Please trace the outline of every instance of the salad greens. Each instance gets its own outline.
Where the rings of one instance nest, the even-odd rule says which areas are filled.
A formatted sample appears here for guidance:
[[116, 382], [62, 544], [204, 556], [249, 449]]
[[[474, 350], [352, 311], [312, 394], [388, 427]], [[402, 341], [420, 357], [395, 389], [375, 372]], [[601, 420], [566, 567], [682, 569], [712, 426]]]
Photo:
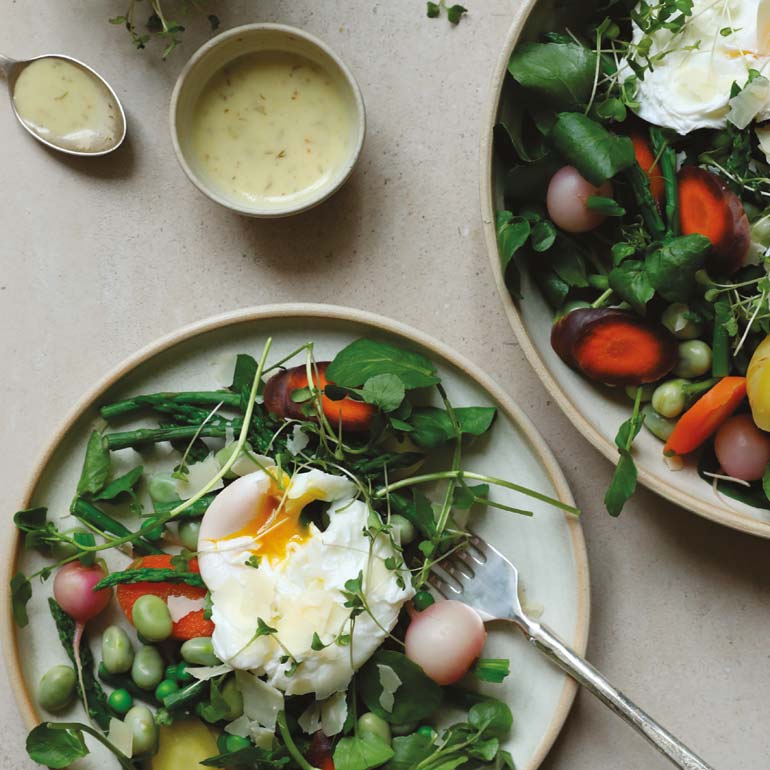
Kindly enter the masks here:
[[[258, 360], [246, 353], [237, 356], [232, 385], [224, 390], [144, 394], [103, 405], [99, 412], [109, 427], [90, 433], [70, 514], [83, 530], [68, 530], [42, 506], [17, 512], [14, 519], [26, 546], [46, 556], [46, 564], [32, 574], [16, 573], [11, 584], [14, 617], [21, 627], [28, 624], [27, 608], [34, 580], [46, 581], [63, 566], [78, 563], [92, 568], [100, 554], [120, 552], [141, 559], [105, 575], [92, 588], [96, 593], [117, 587], [120, 606], [128, 615], [121, 590], [139, 591], [140, 595], [172, 595], [177, 590], [206, 593], [193, 549], [181, 548], [175, 524], [199, 521], [217, 495], [217, 487], [262, 467], [268, 454], [287, 478], [312, 467], [351, 478], [369, 509], [367, 539], [388, 538], [395, 554], [383, 561], [403, 588], [409, 580], [419, 593], [415, 611], [424, 611], [433, 601], [425, 585], [432, 566], [464, 546], [468, 534], [458, 523], [475, 504], [530, 515], [493, 498], [491, 486], [511, 489], [574, 514], [578, 510], [526, 486], [463, 468], [465, 448], [493, 428], [497, 410], [486, 406], [453, 406], [434, 364], [423, 354], [371, 339], [360, 339], [343, 348], [329, 364], [315, 361], [312, 342], [271, 363], [269, 339]], [[335, 770], [485, 768], [513, 768], [512, 759], [500, 744], [513, 723], [509, 707], [492, 697], [463, 694], [464, 719], [441, 732], [420, 723], [432, 721], [448, 699], [456, 701], [459, 690], [438, 686], [404, 651], [407, 611], [393, 630], [384, 629], [373, 612], [363, 571], [345, 582], [341, 595], [349, 619], [332, 639], [313, 635], [312, 650], [318, 652], [333, 645], [352, 648], [356, 620], [368, 615], [384, 631], [384, 643], [354, 676], [345, 698], [348, 715], [341, 733], [332, 739], [304, 733], [297, 720], [312, 701], [306, 696], [286, 697], [275, 734], [266, 743], [223, 732], [216, 755], [201, 758], [206, 767], [303, 770], [334, 765]], [[222, 729], [243, 715], [245, 696], [230, 665], [216, 668], [210, 640], [195, 638], [193, 648], [168, 640], [156, 648], [146, 640], [141, 652], [143, 670], [117, 668], [115, 655], [95, 663], [85, 632], [82, 643], [74, 620], [53, 597], [48, 602], [65, 653], [75, 664], [78, 652], [84, 692], [80, 693], [94, 727], [73, 722], [44, 722], [31, 732], [26, 746], [32, 759], [58, 769], [89, 753], [87, 740], [94, 739], [110, 749], [123, 769], [134, 770], [136, 761], [111, 742], [110, 736], [131, 704], [140, 701], [153, 709], [154, 730], [193, 716]], [[123, 473], [117, 473], [114, 452], [129, 448], [144, 454], [154, 443], [177, 440], [173, 472], [162, 477], [173, 487], [149, 484], [146, 460]], [[481, 682], [500, 683], [511, 673], [508, 659], [481, 658], [470, 671]], [[302, 666], [266, 620], [256, 617], [254, 638], [271, 637], [281, 649], [287, 678]], [[211, 479], [190, 496], [181, 492], [198, 462], [210, 469]], [[390, 725], [402, 734], [391, 741], [361, 728], [356, 718], [366, 712], [390, 734]], [[369, 410], [366, 430], [346, 430], [346, 415], [363, 407]], [[161, 425], [114, 431], [115, 421], [151, 416]], [[186, 669], [205, 660], [213, 675], [197, 681]], [[308, 507], [302, 515], [323, 529], [323, 511]], [[165, 680], [147, 687], [152, 668], [165, 665]], [[213, 600], [210, 595], [198, 622], [210, 623]], [[263, 556], [254, 554], [246, 564], [259, 571]], [[275, 405], [276, 388], [287, 410]], [[118, 626], [110, 638], [126, 638]], [[141, 615], [133, 614], [133, 624], [140, 630]], [[293, 358], [304, 362], [287, 370]], [[426, 460], [433, 466], [415, 472]], [[130, 710], [124, 724], [131, 728]]]

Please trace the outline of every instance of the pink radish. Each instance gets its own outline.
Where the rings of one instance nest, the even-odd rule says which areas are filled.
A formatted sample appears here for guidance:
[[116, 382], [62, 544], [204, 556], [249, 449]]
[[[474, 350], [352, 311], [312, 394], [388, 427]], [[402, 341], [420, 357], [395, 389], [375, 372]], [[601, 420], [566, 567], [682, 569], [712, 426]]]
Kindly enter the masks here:
[[581, 176], [573, 166], [564, 166], [551, 179], [547, 192], [547, 207], [549, 216], [558, 227], [570, 233], [582, 233], [598, 227], [605, 219], [605, 215], [588, 207], [588, 199], [593, 196], [612, 198], [613, 188], [609, 181], [597, 187], [593, 185]]
[[732, 417], [722, 425], [716, 435], [714, 445], [716, 455], [725, 474], [729, 476], [747, 481], [753, 481], [761, 479], [770, 460], [770, 435], [757, 428], [750, 414], [741, 414]]
[[425, 674], [439, 684], [444, 685], [456, 682], [469, 670], [475, 659], [479, 657], [486, 640], [486, 632], [482, 620], [474, 610], [459, 601], [446, 600], [438, 602], [413, 616], [405, 637], [405, 650], [408, 658], [422, 667]]
[[94, 587], [105, 575], [105, 571], [99, 564], [88, 567], [76, 561], [68, 563], [59, 569], [54, 579], [53, 592], [54, 598], [61, 607], [75, 622], [75, 629], [73, 637], [73, 649], [80, 688], [85, 708], [88, 714], [88, 705], [83, 681], [80, 654], [80, 646], [86, 623], [104, 610], [112, 597], [112, 590], [108, 588], [94, 591]]

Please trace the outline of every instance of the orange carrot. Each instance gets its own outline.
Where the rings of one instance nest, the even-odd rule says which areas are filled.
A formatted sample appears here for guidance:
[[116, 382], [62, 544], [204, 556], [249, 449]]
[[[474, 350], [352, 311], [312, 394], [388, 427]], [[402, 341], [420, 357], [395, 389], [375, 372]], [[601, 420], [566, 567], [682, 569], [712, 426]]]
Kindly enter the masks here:
[[[308, 386], [307, 368], [303, 365], [278, 373], [267, 382], [264, 393], [264, 403], [267, 410], [278, 417], [298, 419], [313, 419], [313, 415], [308, 415], [303, 412], [303, 404], [292, 401], [292, 393]], [[322, 408], [326, 417], [335, 429], [341, 423], [343, 430], [352, 431], [367, 431], [377, 410], [372, 405], [347, 397], [337, 401], [322, 396]], [[328, 362], [317, 363], [318, 378], [314, 384], [321, 389], [325, 388], [329, 383], [325, 375]]]
[[686, 455], [701, 446], [735, 411], [746, 396], [746, 377], [729, 376], [722, 379], [693, 404], [679, 419], [664, 448], [664, 454]]
[[313, 737], [308, 752], [307, 759], [312, 765], [320, 770], [335, 770], [332, 754], [332, 741], [319, 730]]
[[711, 241], [714, 251], [709, 268], [730, 275], [742, 267], [749, 250], [751, 240], [749, 222], [740, 199], [725, 184], [718, 176], [704, 169], [694, 166], [684, 166], [678, 175], [680, 206], [680, 224], [682, 234], [702, 234]]
[[[126, 616], [131, 622], [134, 603], [144, 594], [153, 594], [167, 601], [170, 596], [183, 596], [190, 599], [203, 599], [207, 593], [205, 589], [184, 584], [139, 582], [131, 584], [118, 584], [116, 592], [117, 601]], [[215, 625], [204, 617], [204, 609], [192, 611], [173, 624], [172, 638], [183, 640], [212, 635]], [[129, 569], [153, 568], [158, 569], [173, 569], [170, 555], [163, 554], [146, 556], [136, 560]], [[189, 560], [188, 571], [199, 573], [197, 558]]]
[[645, 172], [648, 178], [652, 195], [658, 204], [662, 205], [665, 199], [665, 181], [649, 142], [641, 133], [632, 133], [630, 137], [632, 141], [636, 158], [639, 165]]

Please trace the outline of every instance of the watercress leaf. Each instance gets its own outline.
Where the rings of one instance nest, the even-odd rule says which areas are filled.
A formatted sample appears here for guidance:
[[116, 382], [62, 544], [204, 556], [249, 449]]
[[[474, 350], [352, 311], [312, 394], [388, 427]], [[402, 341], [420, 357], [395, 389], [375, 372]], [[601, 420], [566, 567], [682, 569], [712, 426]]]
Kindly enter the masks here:
[[563, 237], [558, 237], [556, 246], [548, 251], [547, 257], [551, 268], [556, 275], [570, 287], [583, 288], [588, 286], [587, 272], [585, 260], [582, 254], [571, 241]]
[[22, 572], [17, 572], [12, 578], [10, 582], [12, 605], [12, 610], [15, 622], [20, 627], [24, 627], [28, 625], [28, 616], [26, 606], [32, 596], [32, 590], [30, 582]]
[[496, 228], [498, 248], [502, 270], [506, 285], [514, 296], [520, 296], [521, 274], [521, 267], [517, 258], [517, 254], [528, 241], [531, 231], [531, 225], [524, 217], [515, 216], [509, 211], [499, 211], [496, 218]]
[[326, 370], [326, 377], [332, 382], [344, 387], [358, 387], [372, 377], [381, 374], [390, 374], [398, 376], [406, 389], [428, 387], [439, 383], [440, 379], [436, 374], [436, 367], [425, 356], [413, 351], [365, 338], [361, 338], [350, 344], [338, 353]]
[[364, 401], [378, 407], [384, 412], [393, 412], [400, 406], [405, 396], [404, 384], [398, 376], [385, 373], [371, 377], [363, 385], [362, 394]]
[[409, 423], [394, 417], [389, 417], [389, 423], [393, 429], [405, 432], [413, 432], [413, 427]]
[[427, 16], [430, 18], [435, 18], [439, 17], [440, 13], [440, 7], [438, 3], [429, 0], [427, 3]]
[[[414, 429], [410, 437], [415, 444], [425, 449], [434, 449], [444, 444], [456, 436], [455, 430], [451, 418], [446, 410], [435, 407], [415, 408], [409, 421]], [[453, 410], [461, 433], [478, 436], [486, 432], [490, 427], [496, 415], [496, 409], [492, 407], [461, 407]]]
[[550, 135], [552, 143], [567, 162], [575, 167], [585, 179], [595, 185], [600, 185], [636, 162], [633, 145], [630, 138], [616, 135], [607, 130], [604, 126], [581, 113], [573, 112], [562, 112], [558, 116]]
[[380, 766], [393, 757], [394, 753], [392, 748], [380, 738], [372, 734], [368, 733], [361, 737], [352, 736], [340, 739], [335, 748], [333, 758], [335, 770], [368, 770]]
[[468, 753], [471, 757], [482, 760], [486, 762], [491, 762], [496, 756], [499, 750], [499, 739], [495, 737], [489, 737], [476, 740], [468, 749]]
[[644, 263], [638, 260], [627, 259], [611, 270], [608, 277], [609, 285], [621, 298], [630, 303], [635, 310], [643, 316], [646, 311], [646, 305], [653, 298], [655, 291], [649, 280]]
[[611, 482], [605, 494], [604, 503], [607, 510], [612, 516], [619, 516], [625, 504], [634, 494], [637, 484], [637, 470], [633, 458], [628, 450], [621, 449], [619, 459]]
[[455, 488], [453, 503], [453, 507], [463, 510], [470, 509], [475, 502], [477, 498], [482, 498], [487, 499], [489, 495], [489, 484], [482, 484], [475, 486], [470, 486], [463, 484], [458, 484]]
[[506, 677], [510, 675], [510, 660], [507, 658], [481, 658], [476, 661], [472, 670], [474, 674], [479, 680], [496, 683], [502, 683]]
[[415, 487], [412, 491], [412, 498], [411, 502], [406, 496], [396, 493], [390, 493], [389, 500], [392, 512], [402, 516], [412, 522], [425, 537], [432, 538], [436, 532], [435, 514], [430, 500]]
[[590, 209], [606, 216], [617, 217], [625, 216], [626, 212], [625, 208], [619, 205], [614, 199], [607, 197], [592, 195], [586, 201], [586, 206]]
[[410, 735], [394, 738], [392, 742], [393, 756], [383, 770], [412, 770], [434, 752], [435, 748], [432, 741], [428, 736], [415, 732]]
[[503, 738], [510, 731], [513, 721], [511, 710], [506, 704], [498, 700], [490, 698], [482, 701], [472, 706], [468, 713], [468, 722], [477, 730], [482, 731], [482, 736], [486, 738], [490, 737]]
[[557, 231], [554, 225], [549, 220], [541, 220], [533, 225], [531, 235], [531, 246], [535, 252], [543, 252], [549, 250], [555, 242], [557, 237]]
[[709, 239], [699, 234], [691, 234], [670, 239], [646, 257], [645, 266], [650, 282], [660, 295], [669, 302], [684, 302], [688, 300], [697, 285], [694, 279], [695, 273], [703, 266], [707, 254], [711, 247]]
[[466, 8], [458, 4], [454, 4], [447, 9], [447, 17], [449, 22], [455, 25], [459, 23], [463, 15], [468, 12]]
[[489, 430], [495, 418], [497, 411], [495, 407], [460, 407], [454, 409], [455, 416], [460, 426], [461, 434], [478, 436], [482, 435]]
[[98, 494], [94, 496], [94, 500], [114, 500], [122, 494], [131, 493], [143, 474], [143, 466], [140, 465], [108, 483]]
[[26, 744], [27, 753], [32, 760], [47, 767], [56, 769], [69, 767], [74, 761], [87, 755], [89, 751], [80, 730], [54, 728], [47, 723], [42, 723], [33, 729], [27, 737]]
[[210, 687], [209, 702], [204, 704], [200, 704], [196, 712], [207, 722], [214, 724], [224, 719], [230, 712], [230, 706], [223, 696], [215, 680], [210, 680]]
[[[403, 724], [426, 719], [438, 709], [442, 698], [442, 690], [434, 681], [427, 677], [419, 666], [397, 651], [380, 649], [374, 654], [361, 671], [359, 682], [361, 696], [368, 709], [392, 724]], [[378, 665], [391, 667], [402, 684], [395, 693], [395, 701], [391, 711], [386, 711], [380, 703], [383, 690]]]
[[13, 519], [14, 523], [18, 529], [26, 533], [43, 528], [46, 523], [47, 511], [47, 507], [35, 507], [15, 512]]
[[550, 306], [555, 309], [560, 308], [563, 304], [570, 291], [570, 285], [552, 270], [534, 269], [533, 276], [537, 284]]
[[77, 488], [77, 495], [87, 494], [96, 495], [105, 485], [109, 476], [111, 467], [110, 454], [106, 441], [103, 436], [94, 430], [88, 440], [84, 462]]
[[495, 146], [508, 161], [508, 165], [517, 160], [531, 163], [541, 159], [547, 154], [548, 148], [542, 133], [536, 130], [529, 130], [532, 122], [531, 109], [523, 89], [515, 84], [511, 84], [515, 89], [515, 93], [501, 104], [499, 122], [494, 126]]
[[534, 92], [544, 100], [556, 108], [569, 110], [580, 108], [586, 104], [592, 92], [597, 63], [596, 53], [574, 42], [560, 43], [522, 43], [517, 46], [509, 61], [508, 70], [512, 77], [524, 87]]

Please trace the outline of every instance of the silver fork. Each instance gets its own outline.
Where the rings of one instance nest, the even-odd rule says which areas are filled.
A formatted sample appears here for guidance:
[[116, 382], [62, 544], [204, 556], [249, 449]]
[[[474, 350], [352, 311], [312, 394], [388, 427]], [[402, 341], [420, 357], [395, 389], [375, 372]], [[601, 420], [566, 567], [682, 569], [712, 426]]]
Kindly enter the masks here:
[[584, 686], [613, 711], [625, 720], [673, 763], [684, 770], [712, 770], [712, 768], [611, 684], [598, 670], [572, 650], [549, 629], [526, 615], [519, 600], [517, 569], [506, 557], [475, 534], [471, 533], [467, 547], [433, 567], [428, 581], [436, 591], [446, 598], [462, 601], [476, 610], [484, 620], [509, 620], [522, 630], [530, 642], [579, 683]]

